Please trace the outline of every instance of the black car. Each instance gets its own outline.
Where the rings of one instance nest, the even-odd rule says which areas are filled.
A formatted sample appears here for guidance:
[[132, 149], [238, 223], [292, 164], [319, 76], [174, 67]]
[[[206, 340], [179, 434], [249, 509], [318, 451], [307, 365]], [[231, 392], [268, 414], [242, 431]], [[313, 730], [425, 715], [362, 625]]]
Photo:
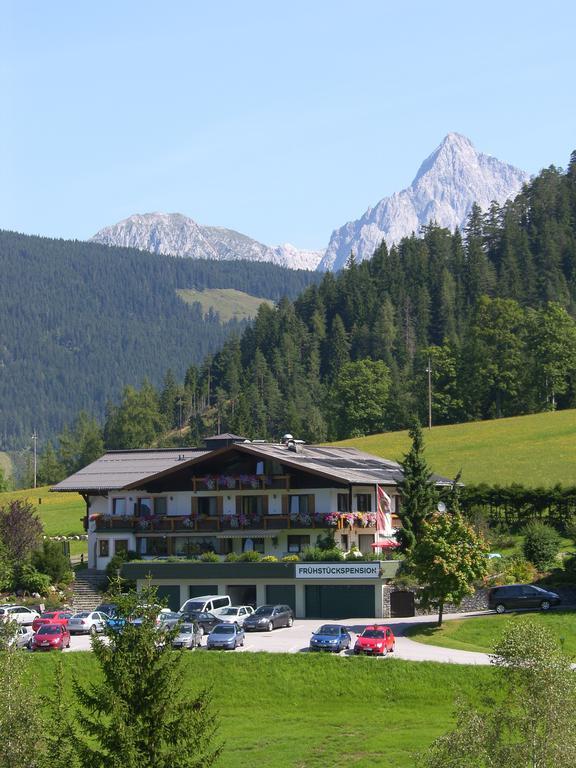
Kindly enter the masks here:
[[196, 623], [198, 626], [201, 634], [207, 634], [216, 626], [222, 623], [221, 618], [209, 612], [202, 612], [195, 611], [182, 614], [182, 621], [188, 623]]
[[553, 606], [561, 604], [561, 600], [558, 594], [543, 589], [533, 585], [526, 585], [516, 584], [497, 587], [490, 590], [488, 597], [488, 608], [494, 610], [498, 613], [503, 613], [507, 610], [535, 609], [548, 610]]
[[280, 627], [292, 627], [294, 620], [293, 612], [289, 605], [282, 605], [263, 605], [256, 609], [256, 611], [245, 619], [243, 626], [246, 631], [262, 630], [271, 631], [275, 628]]

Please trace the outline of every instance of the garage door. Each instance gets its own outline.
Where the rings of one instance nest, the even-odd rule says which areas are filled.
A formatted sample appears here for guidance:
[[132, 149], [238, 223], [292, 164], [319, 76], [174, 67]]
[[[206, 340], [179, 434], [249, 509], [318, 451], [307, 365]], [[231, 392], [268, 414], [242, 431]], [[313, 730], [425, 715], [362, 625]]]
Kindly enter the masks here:
[[159, 601], [163, 606], [164, 604], [173, 611], [178, 611], [180, 606], [180, 585], [159, 585], [157, 588], [157, 594]]
[[375, 612], [375, 595], [374, 586], [366, 585], [341, 585], [337, 586], [305, 585], [306, 617], [313, 618], [348, 618], [359, 617], [366, 618], [373, 617]]
[[208, 595], [218, 595], [218, 585], [189, 585], [189, 593], [188, 597], [191, 598]]
[[269, 604], [285, 604], [290, 606], [295, 613], [296, 608], [295, 593], [295, 585], [266, 585], [266, 602]]

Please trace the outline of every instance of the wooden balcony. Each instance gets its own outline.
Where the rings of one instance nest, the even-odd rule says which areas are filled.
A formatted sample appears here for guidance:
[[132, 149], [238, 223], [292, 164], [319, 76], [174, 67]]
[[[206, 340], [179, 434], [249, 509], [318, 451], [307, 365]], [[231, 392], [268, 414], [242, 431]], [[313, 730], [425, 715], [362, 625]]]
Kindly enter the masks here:
[[141, 534], [158, 533], [192, 533], [205, 532], [210, 533], [232, 531], [303, 529], [324, 529], [329, 527], [322, 516], [314, 515], [304, 520], [286, 515], [266, 515], [249, 519], [236, 516], [167, 516], [151, 518], [137, 517], [117, 517], [102, 515], [92, 520], [96, 531], [101, 532], [126, 531]]
[[284, 490], [289, 490], [289, 475], [252, 475], [224, 476], [211, 475], [207, 476], [198, 476], [192, 477], [192, 488], [194, 492], [201, 491], [239, 491]]

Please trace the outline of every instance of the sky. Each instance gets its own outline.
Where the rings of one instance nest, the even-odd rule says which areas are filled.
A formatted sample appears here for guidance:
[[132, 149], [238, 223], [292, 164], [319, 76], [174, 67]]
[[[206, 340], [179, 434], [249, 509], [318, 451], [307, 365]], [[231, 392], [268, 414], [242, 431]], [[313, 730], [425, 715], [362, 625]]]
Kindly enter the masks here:
[[465, 3], [422, 0], [289, 1], [103, 0], [93, 3], [63, 0], [0, 0], [0, 228], [55, 237], [83, 239], [131, 214], [155, 211], [184, 213], [202, 224], [230, 227], [270, 245], [290, 242], [302, 248], [325, 248], [333, 229], [357, 217], [382, 198], [409, 185], [422, 162], [451, 130], [467, 135], [479, 150], [533, 173], [552, 164], [565, 167], [576, 144], [576, 100], [574, 96], [576, 5], [572, 0]]

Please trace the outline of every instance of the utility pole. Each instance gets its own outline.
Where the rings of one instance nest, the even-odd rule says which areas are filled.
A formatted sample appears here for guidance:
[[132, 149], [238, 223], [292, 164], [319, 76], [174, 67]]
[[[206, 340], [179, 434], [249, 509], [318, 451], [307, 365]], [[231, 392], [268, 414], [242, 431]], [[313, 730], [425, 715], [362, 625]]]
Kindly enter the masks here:
[[428, 357], [428, 364], [426, 370], [428, 377], [428, 427], [430, 431], [432, 428], [432, 380], [431, 375], [432, 371], [430, 354]]
[[35, 429], [31, 437], [33, 446], [33, 487], [36, 488], [37, 486], [37, 443], [38, 435]]

